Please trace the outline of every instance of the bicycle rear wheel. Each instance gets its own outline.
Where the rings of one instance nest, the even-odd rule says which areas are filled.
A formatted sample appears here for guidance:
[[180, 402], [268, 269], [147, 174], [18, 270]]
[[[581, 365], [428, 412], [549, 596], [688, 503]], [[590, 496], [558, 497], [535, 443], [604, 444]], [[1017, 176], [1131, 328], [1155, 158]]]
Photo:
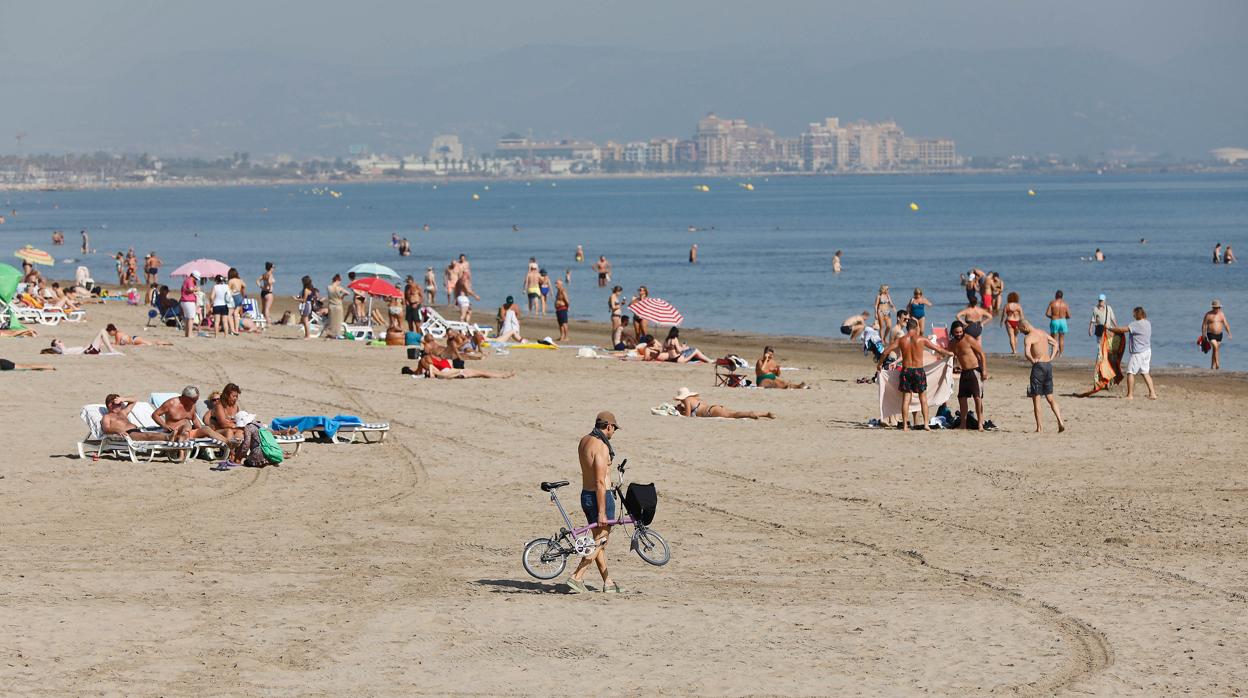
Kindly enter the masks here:
[[670, 561], [670, 549], [664, 538], [653, 529], [645, 528], [638, 528], [635, 532], [632, 539], [632, 547], [643, 561], [656, 566], [662, 566]]
[[546, 538], [539, 538], [531, 541], [525, 546], [522, 556], [522, 562], [525, 570], [532, 576], [538, 579], [547, 580], [552, 579], [560, 575], [566, 567], [567, 561], [567, 556], [556, 541]]

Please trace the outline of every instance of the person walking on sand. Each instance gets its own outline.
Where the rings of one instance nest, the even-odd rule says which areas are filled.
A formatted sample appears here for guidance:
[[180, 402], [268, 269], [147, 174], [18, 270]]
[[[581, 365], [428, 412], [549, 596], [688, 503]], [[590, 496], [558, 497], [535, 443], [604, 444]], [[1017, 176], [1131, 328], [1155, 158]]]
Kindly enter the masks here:
[[986, 356], [978, 339], [966, 334], [964, 324], [960, 321], [954, 321], [950, 327], [951, 341], [950, 347], [960, 370], [960, 376], [958, 394], [960, 413], [963, 429], [969, 429], [968, 408], [968, 400], [973, 399], [979, 431], [983, 431], [985, 420], [983, 404], [983, 391], [982, 382], [987, 380]]
[[1049, 332], [1058, 342], [1057, 356], [1061, 356], [1064, 351], [1064, 339], [1068, 331], [1068, 323], [1070, 316], [1070, 310], [1068, 305], [1064, 300], [1063, 290], [1056, 290], [1054, 298], [1046, 308], [1045, 315], [1049, 320]]
[[1222, 305], [1216, 298], [1212, 302], [1211, 309], [1203, 316], [1201, 333], [1211, 349], [1211, 370], [1220, 370], [1220, 347], [1223, 342], [1231, 340], [1231, 332], [1229, 326], [1229, 322], [1223, 312]]
[[1024, 355], [1031, 364], [1031, 370], [1027, 394], [1032, 400], [1037, 433], [1042, 432], [1040, 398], [1045, 398], [1057, 421], [1059, 433], [1064, 432], [1066, 428], [1058, 406], [1053, 396], [1053, 380], [1052, 361], [1056, 354], [1057, 342], [1053, 337], [1042, 331], [1032, 327], [1030, 323], [1024, 320], [1020, 326], [1020, 331], [1025, 335], [1024, 346]]
[[185, 277], [181, 287], [180, 298], [180, 305], [183, 318], [185, 337], [189, 339], [198, 319], [198, 283], [201, 277], [199, 271], [193, 271]]
[[1017, 354], [1017, 338], [1019, 325], [1025, 318], [1018, 293], [1011, 291], [1008, 296], [1006, 304], [1001, 315], [1001, 323], [1006, 329], [1011, 349], [1011, 354]]
[[257, 285], [260, 291], [261, 299], [261, 311], [266, 323], [271, 323], [270, 314], [274, 298], [273, 293], [275, 281], [274, 272], [274, 263], [266, 260], [264, 273], [257, 280]]
[[906, 334], [894, 340], [885, 350], [877, 362], [877, 373], [879, 372], [886, 357], [893, 351], [898, 351], [902, 360], [902, 367], [899, 380], [899, 389], [902, 394], [902, 408], [903, 430], [910, 431], [910, 403], [912, 395], [917, 394], [923, 422], [921, 430], [929, 430], [928, 406], [926, 401], [927, 377], [924, 368], [925, 350], [930, 350], [944, 357], [954, 356], [951, 352], [943, 349], [920, 334], [917, 321], [911, 318], [906, 323]]
[[840, 327], [841, 334], [848, 336], [852, 342], [856, 340], [864, 331], [870, 318], [870, 311], [863, 311], [862, 313], [850, 316], [843, 321]]
[[832, 260], [832, 266], [834, 274], [839, 274], [842, 270], [842, 250], [836, 250]]
[[1104, 333], [1107, 328], [1112, 328], [1117, 326], [1116, 319], [1113, 309], [1106, 301], [1106, 295], [1102, 293], [1098, 297], [1098, 301], [1092, 312], [1089, 323], [1088, 330], [1089, 336], [1094, 336], [1099, 339]]
[[554, 304], [557, 321], [560, 333], [560, 342], [564, 342], [568, 340], [568, 322], [569, 300], [567, 290], [562, 280], [556, 279], [555, 284], [556, 292]]
[[893, 312], [894, 306], [889, 293], [889, 286], [883, 283], [879, 288], [874, 305], [874, 311], [878, 327], [885, 328], [889, 326], [889, 319]]
[[593, 530], [595, 549], [593, 554], [582, 558], [565, 583], [571, 593], [585, 593], [590, 591], [583, 580], [591, 564], [595, 564], [602, 579], [603, 585], [602, 591], [606, 593], [621, 593], [624, 589], [610, 578], [606, 551], [612, 523], [616, 520], [616, 505], [610, 481], [610, 471], [615, 453], [610, 441], [620, 427], [614, 413], [603, 411], [596, 415], [593, 430], [578, 442], [578, 457], [582, 478], [581, 507], [588, 524], [595, 526]]
[[600, 256], [599, 259], [593, 266], [594, 271], [598, 273], [598, 287], [605, 287], [610, 278], [611, 265], [604, 256]]
[[1115, 327], [1110, 330], [1115, 333], [1128, 336], [1127, 394], [1125, 399], [1133, 399], [1135, 378], [1136, 374], [1142, 374], [1148, 389], [1148, 399], [1157, 399], [1154, 383], [1150, 376], [1151, 360], [1151, 324], [1143, 307], [1136, 306], [1133, 310], [1133, 321], [1125, 327]]

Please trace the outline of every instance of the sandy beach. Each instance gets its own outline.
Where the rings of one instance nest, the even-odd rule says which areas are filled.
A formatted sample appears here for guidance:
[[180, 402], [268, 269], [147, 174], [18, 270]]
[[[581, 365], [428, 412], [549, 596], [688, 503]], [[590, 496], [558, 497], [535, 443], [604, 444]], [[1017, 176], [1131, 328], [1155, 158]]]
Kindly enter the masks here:
[[[7, 452], [0, 478], [0, 636], [0, 692], [13, 695], [604, 695], [1245, 695], [1248, 691], [1248, 486], [1245, 376], [1155, 372], [1160, 401], [1068, 397], [1092, 383], [1086, 361], [1058, 365], [1055, 384], [1070, 431], [1034, 435], [1023, 364], [994, 356], [986, 410], [998, 433], [909, 433], [864, 426], [876, 413], [876, 386], [854, 383], [872, 369], [855, 345], [824, 340], [686, 332], [682, 335], [712, 357], [734, 352], [753, 362], [764, 343], [774, 344], [788, 377], [814, 383], [809, 392], [713, 388], [712, 368], [577, 358], [575, 350], [512, 350], [480, 367], [517, 372], [513, 380], [442, 381], [401, 376], [402, 349], [300, 339], [296, 328], [273, 327], [265, 336], [185, 340], [171, 328], [141, 329], [145, 310], [110, 303], [89, 307], [89, 321], [40, 331], [82, 345], [105, 323], [177, 343], [173, 348], [126, 348], [126, 356], [37, 356], [47, 339], [0, 339], [0, 357], [56, 364], [56, 373], [6, 372], [0, 418]], [[194, 384], [206, 392], [238, 382], [243, 408], [262, 416], [351, 413], [393, 425], [382, 445], [311, 445], [279, 467], [211, 472], [208, 462], [138, 464], [76, 458], [75, 443], [86, 433], [78, 410], [112, 392], [142, 396]], [[661, 569], [643, 563], [620, 538], [608, 547], [613, 573], [628, 593], [570, 596], [558, 582], [531, 579], [519, 564], [522, 545], [561, 527], [540, 480], [573, 479], [561, 500], [576, 512], [577, 442], [602, 408], [614, 411], [622, 427], [613, 443], [635, 482], [656, 482], [660, 499], [654, 527], [672, 543], [672, 562]], [[732, 408], [775, 411], [775, 422], [652, 416], [683, 385]], [[574, 322], [572, 343], [602, 343], [605, 329]], [[556, 334], [551, 324], [525, 323], [526, 335]]]

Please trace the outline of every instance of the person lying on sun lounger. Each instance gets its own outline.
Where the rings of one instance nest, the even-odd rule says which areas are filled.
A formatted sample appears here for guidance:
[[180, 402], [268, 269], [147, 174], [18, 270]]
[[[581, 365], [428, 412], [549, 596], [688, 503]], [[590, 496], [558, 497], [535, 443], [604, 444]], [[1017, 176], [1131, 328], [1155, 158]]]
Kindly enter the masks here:
[[774, 349], [770, 346], [764, 346], [763, 355], [756, 364], [756, 385], [761, 388], [794, 389], [801, 389], [806, 387], [806, 383], [793, 383], [780, 379], [781, 367], [775, 358]]
[[104, 399], [107, 412], [101, 419], [101, 427], [104, 434], [124, 435], [134, 441], [182, 441], [187, 439], [188, 428], [184, 425], [172, 431], [144, 431], [129, 421], [129, 414], [138, 400], [133, 397], [123, 397], [116, 394], [110, 394]]
[[26, 328], [24, 329], [0, 329], [0, 337], [34, 337], [38, 336], [38, 332], [33, 329]]
[[50, 347], [42, 350], [40, 354], [83, 355], [96, 355], [104, 353], [117, 353], [106, 331], [102, 330], [86, 347], [68, 347], [64, 345], [63, 341], [56, 338], [52, 339]]
[[691, 417], [714, 417], [734, 419], [757, 419], [761, 418], [774, 419], [775, 415], [770, 412], [740, 411], [730, 410], [721, 405], [710, 405], [698, 399], [698, 393], [689, 391], [688, 387], [681, 387], [674, 398], [676, 409], [681, 415]]
[[449, 360], [426, 353], [421, 358], [415, 370], [405, 366], [401, 372], [408, 374], [419, 375], [442, 379], [465, 379], [472, 378], [505, 379], [515, 377], [514, 372], [494, 372], [474, 369], [460, 368], [454, 368]]
[[105, 331], [117, 346], [125, 346], [129, 345], [138, 346], [172, 346], [171, 342], [160, 340], [151, 340], [145, 339], [136, 335], [132, 336], [122, 332], [113, 324], [110, 323], [106, 326]]

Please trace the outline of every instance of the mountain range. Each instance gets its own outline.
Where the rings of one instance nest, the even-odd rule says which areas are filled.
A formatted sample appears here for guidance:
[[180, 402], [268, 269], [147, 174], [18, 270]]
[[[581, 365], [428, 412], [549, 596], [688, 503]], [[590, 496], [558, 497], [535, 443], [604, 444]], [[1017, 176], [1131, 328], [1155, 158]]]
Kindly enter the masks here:
[[1097, 156], [1127, 150], [1204, 159], [1211, 147], [1248, 145], [1248, 94], [1239, 83], [1246, 50], [1240, 45], [1213, 45], [1155, 65], [1139, 65], [1095, 49], [1068, 47], [984, 51], [928, 50], [861, 62], [823, 60], [809, 51], [737, 48], [700, 51], [669, 51], [545, 45], [506, 50], [476, 60], [433, 67], [404, 66], [362, 67], [251, 52], [205, 51], [164, 56], [123, 69], [112, 65], [91, 75], [54, 75], [34, 63], [9, 60], [0, 74], [0, 94], [7, 95], [0, 117], [0, 132], [24, 132], [27, 152], [107, 149], [173, 155], [213, 155], [246, 150], [253, 154], [344, 155], [353, 144], [395, 154], [424, 153], [435, 133], [454, 133], [481, 152], [507, 131], [532, 132], [535, 137], [617, 140], [691, 136], [697, 119], [709, 111], [767, 126], [781, 135], [795, 135], [823, 117], [895, 119], [908, 134], [956, 138], [960, 153], [973, 155], [1048, 154]]

